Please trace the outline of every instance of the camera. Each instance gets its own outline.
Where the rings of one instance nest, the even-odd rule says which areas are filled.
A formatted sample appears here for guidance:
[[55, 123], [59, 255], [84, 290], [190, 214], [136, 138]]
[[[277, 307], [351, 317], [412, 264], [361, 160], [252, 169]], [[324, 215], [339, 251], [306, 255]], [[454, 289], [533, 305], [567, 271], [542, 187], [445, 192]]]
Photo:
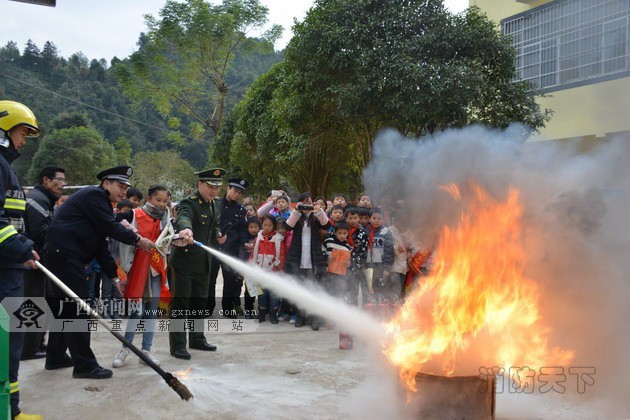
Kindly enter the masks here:
[[314, 209], [313, 205], [305, 204], [299, 204], [296, 208], [301, 211], [310, 211], [314, 210]]

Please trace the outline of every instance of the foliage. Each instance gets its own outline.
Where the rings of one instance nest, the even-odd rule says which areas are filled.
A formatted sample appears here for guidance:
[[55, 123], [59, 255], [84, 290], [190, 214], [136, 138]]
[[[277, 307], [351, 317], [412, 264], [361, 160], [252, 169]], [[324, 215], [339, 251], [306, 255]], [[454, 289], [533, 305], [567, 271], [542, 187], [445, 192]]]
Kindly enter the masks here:
[[179, 137], [171, 135], [171, 140], [181, 143], [183, 137], [203, 138], [207, 129], [213, 138], [219, 133], [226, 107], [226, 100], [230, 87], [226, 77], [232, 69], [231, 65], [237, 53], [244, 55], [255, 52], [273, 53], [273, 40], [281, 34], [281, 28], [275, 26], [259, 40], [248, 38], [247, 34], [250, 30], [262, 27], [267, 21], [267, 8], [259, 4], [258, 0], [225, 0], [219, 5], [214, 5], [202, 0], [186, 0], [182, 3], [172, 0], [168, 0], [160, 12], [160, 20], [148, 15], [145, 20], [150, 31], [143, 37], [140, 50], [133, 54], [128, 61], [116, 66], [116, 74], [126, 96], [130, 98], [138, 108], [149, 102], [168, 123], [170, 128], [181, 133]]
[[[372, 142], [378, 131], [390, 126], [409, 137], [421, 137], [444, 129], [478, 123], [503, 129], [515, 122], [523, 123], [530, 131], [542, 127], [549, 117], [549, 111], [540, 111], [530, 84], [515, 82], [514, 52], [508, 39], [500, 34], [492, 23], [474, 6], [461, 15], [453, 15], [445, 9], [441, 0], [404, 0], [393, 2], [374, 0], [318, 0], [302, 22], [293, 26], [294, 35], [285, 52], [286, 60], [256, 82], [238, 110], [230, 151], [230, 164], [246, 165], [263, 179], [268, 173], [260, 168], [262, 151], [279, 162], [295, 187], [300, 190], [308, 189], [320, 194], [341, 188], [345, 191], [359, 191], [361, 187], [359, 175], [370, 159]], [[221, 147], [225, 150], [227, 142], [222, 140]]]
[[182, 159], [178, 153], [173, 151], [166, 151], [162, 152], [141, 152], [135, 155], [134, 160], [134, 170], [133, 181], [135, 186], [146, 192], [149, 186], [156, 184], [160, 184], [166, 186], [173, 196], [173, 201], [178, 201], [193, 190], [195, 179], [194, 170], [189, 163]]
[[86, 127], [73, 127], [54, 130], [43, 139], [34, 157], [28, 176], [29, 182], [34, 183], [38, 172], [45, 166], [56, 165], [63, 167], [66, 172], [66, 178], [70, 185], [89, 185], [97, 183], [96, 175], [99, 171], [115, 165], [117, 163], [114, 149], [95, 129]]
[[[208, 161], [208, 139], [180, 142], [170, 142], [169, 137], [185, 139], [180, 132], [171, 131], [162, 118], [152, 106], [132, 107], [131, 101], [123, 95], [114, 75], [114, 67], [118, 64], [127, 63], [129, 59], [112, 58], [110, 67], [105, 59], [91, 60], [81, 53], [72, 54], [69, 58], [60, 57], [53, 42], [47, 41], [41, 50], [33, 41], [27, 43], [22, 54], [16, 42], [9, 41], [0, 50], [0, 98], [14, 100], [27, 104], [37, 116], [41, 132], [40, 137], [28, 142], [13, 166], [24, 185], [30, 184], [27, 175], [39, 146], [50, 132], [56, 129], [84, 126], [96, 129], [108, 142], [116, 147], [117, 163], [129, 163], [133, 155], [142, 151], [157, 151], [172, 150], [179, 153], [197, 170], [201, 169]], [[226, 110], [239, 101], [248, 85], [273, 64], [281, 59], [281, 55], [267, 50], [269, 44], [264, 40], [264, 48], [240, 49], [235, 52], [235, 59], [238, 69], [230, 67], [226, 75], [227, 83], [235, 88], [227, 95]], [[175, 113], [175, 120], [187, 121], [185, 116]], [[140, 35], [140, 45], [147, 42], [145, 34]]]

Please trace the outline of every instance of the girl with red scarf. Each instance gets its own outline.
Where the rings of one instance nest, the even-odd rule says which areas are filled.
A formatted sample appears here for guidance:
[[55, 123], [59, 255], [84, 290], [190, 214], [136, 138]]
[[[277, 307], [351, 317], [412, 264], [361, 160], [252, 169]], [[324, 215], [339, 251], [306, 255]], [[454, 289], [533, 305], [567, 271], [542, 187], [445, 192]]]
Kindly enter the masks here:
[[[121, 244], [121, 266], [128, 274], [127, 284], [124, 295], [129, 304], [129, 318], [125, 335], [126, 339], [132, 342], [136, 331], [143, 330], [142, 351], [150, 357], [153, 362], [159, 365], [159, 360], [152, 356], [150, 352], [152, 345], [158, 308], [158, 303], [161, 296], [169, 295], [166, 286], [166, 261], [163, 255], [154, 249], [148, 252], [139, 249], [131, 250]], [[149, 188], [147, 198], [143, 206], [121, 214], [116, 218], [124, 224], [128, 224], [142, 236], [150, 239], [155, 242], [163, 230], [167, 228], [170, 222], [170, 214], [168, 208], [168, 191], [164, 186], [154, 185]], [[113, 360], [113, 367], [122, 367], [130, 351], [124, 345]]]

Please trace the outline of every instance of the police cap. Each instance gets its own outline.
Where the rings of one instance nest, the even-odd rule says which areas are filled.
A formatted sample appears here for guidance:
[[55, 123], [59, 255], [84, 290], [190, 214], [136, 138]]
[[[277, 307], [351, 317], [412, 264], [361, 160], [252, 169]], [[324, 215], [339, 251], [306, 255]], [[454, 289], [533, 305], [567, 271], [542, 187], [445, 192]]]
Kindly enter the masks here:
[[133, 169], [128, 166], [117, 166], [112, 168], [106, 169], [100, 172], [95, 176], [101, 181], [107, 180], [114, 181], [118, 181], [128, 186], [131, 186], [130, 177], [133, 173]]
[[239, 189], [243, 191], [249, 186], [249, 182], [244, 179], [240, 178], [232, 178], [228, 180], [228, 183], [229, 187], [234, 187]]

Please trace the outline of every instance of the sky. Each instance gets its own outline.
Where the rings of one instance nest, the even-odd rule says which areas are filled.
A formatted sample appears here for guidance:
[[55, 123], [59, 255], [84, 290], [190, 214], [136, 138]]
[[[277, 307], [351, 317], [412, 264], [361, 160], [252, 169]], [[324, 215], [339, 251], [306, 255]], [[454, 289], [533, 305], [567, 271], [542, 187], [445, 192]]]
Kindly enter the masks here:
[[[140, 34], [146, 30], [143, 16], [147, 13], [159, 18], [159, 11], [167, 0], [56, 0], [57, 7], [41, 6], [9, 0], [0, 0], [0, 16], [2, 20], [0, 27], [0, 46], [4, 46], [9, 41], [15, 41], [21, 52], [30, 38], [41, 50], [47, 40], [53, 42], [57, 48], [59, 56], [68, 57], [77, 52], [82, 52], [90, 60], [104, 58], [108, 61], [115, 56], [122, 59], [133, 53], [137, 48], [136, 44]], [[294, 19], [302, 21], [314, 0], [259, 0], [270, 9], [268, 16], [269, 24], [281, 24], [284, 28], [284, 36], [274, 45], [277, 50], [283, 49], [292, 37], [291, 30]], [[468, 5], [468, 0], [445, 0], [446, 6], [453, 12], [463, 11]]]

